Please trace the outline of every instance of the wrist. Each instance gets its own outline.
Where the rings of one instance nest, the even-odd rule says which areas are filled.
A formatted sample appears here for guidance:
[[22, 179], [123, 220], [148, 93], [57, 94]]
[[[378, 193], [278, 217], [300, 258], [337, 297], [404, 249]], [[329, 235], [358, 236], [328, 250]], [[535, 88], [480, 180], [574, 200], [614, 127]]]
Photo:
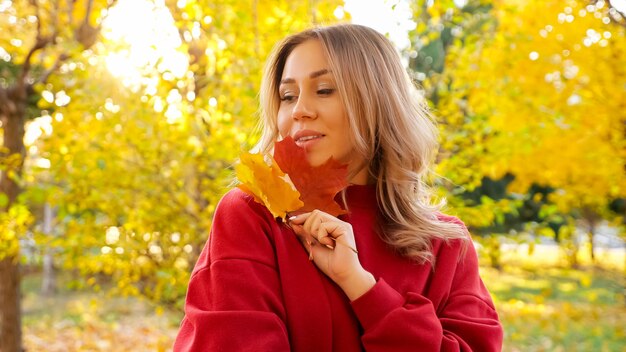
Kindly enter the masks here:
[[348, 297], [350, 301], [353, 301], [360, 297], [372, 288], [376, 284], [376, 280], [372, 274], [364, 269], [350, 276], [339, 285]]

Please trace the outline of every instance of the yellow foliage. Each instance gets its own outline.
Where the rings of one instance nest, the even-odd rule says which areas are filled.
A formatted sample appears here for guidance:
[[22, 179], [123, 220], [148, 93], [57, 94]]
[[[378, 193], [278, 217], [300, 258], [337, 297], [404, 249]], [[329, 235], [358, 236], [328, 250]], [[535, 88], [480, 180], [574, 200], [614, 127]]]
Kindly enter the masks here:
[[236, 167], [237, 177], [241, 183], [238, 187], [248, 193], [253, 195], [256, 201], [265, 205], [268, 209], [275, 217], [286, 218], [287, 213], [301, 208], [305, 204], [299, 199], [300, 194], [293, 185], [286, 177], [285, 173], [281, 171], [275, 160], [272, 158], [270, 166], [266, 163], [262, 154], [241, 153], [240, 162]]
[[[334, 0], [316, 4], [283, 0], [268, 2], [218, 0], [206, 2], [165, 0], [154, 7], [166, 6], [174, 21], [174, 35], [180, 35], [180, 47], [175, 48], [176, 58], [184, 61], [185, 72], [170, 72], [164, 63], [172, 58], [157, 55], [137, 71], [141, 76], [136, 85], [129, 85], [125, 77], [114, 77], [108, 68], [108, 59], [115, 55], [124, 56], [136, 50], [124, 39], [108, 38], [104, 30], [100, 39], [89, 51], [81, 52], [71, 39], [89, 0], [39, 1], [44, 32], [58, 19], [61, 46], [37, 53], [33, 65], [42, 69], [54, 64], [59, 53], [65, 49], [71, 54], [61, 69], [53, 74], [46, 85], [39, 85], [37, 91], [53, 97], [62, 90], [71, 100], [68, 105], [58, 106], [42, 98], [37, 104], [43, 108], [54, 108], [54, 116], [47, 116], [52, 131], [30, 145], [28, 159], [46, 162], [50, 167], [42, 168], [29, 162], [25, 168], [26, 189], [37, 190], [44, 201], [57, 210], [54, 234], [37, 236], [38, 245], [49, 245], [57, 250], [57, 264], [65, 269], [77, 269], [86, 281], [91, 277], [110, 276], [117, 284], [113, 291], [124, 294], [140, 294], [172, 304], [183, 299], [190, 272], [209, 233], [214, 207], [232, 179], [232, 165], [242, 148], [248, 148], [256, 136], [251, 132], [257, 120], [257, 96], [264, 59], [276, 42], [288, 33], [296, 32], [317, 22], [334, 23], [333, 11], [342, 1]], [[0, 15], [0, 27], [8, 29], [0, 34], [0, 44], [11, 56], [11, 62], [19, 66], [35, 37], [36, 25], [28, 19], [36, 13], [28, 1], [12, 1], [8, 7], [17, 18], [17, 25], [8, 24], [8, 16]], [[101, 11], [109, 1], [95, 0], [93, 13], [102, 16], [113, 11]], [[107, 240], [107, 230], [114, 227], [120, 232], [117, 241]], [[97, 279], [79, 285], [98, 287]], [[95, 26], [102, 18], [90, 18], [90, 25]], [[16, 38], [24, 44], [19, 47], [11, 44]], [[0, 246], [18, 242], [2, 241]]]
[[15, 257], [19, 252], [19, 236], [26, 232], [33, 221], [33, 217], [29, 210], [24, 205], [18, 204], [14, 204], [5, 212], [0, 212], [0, 260], [1, 260], [7, 257]]
[[[604, 2], [590, 5], [588, 1], [523, 1], [503, 0], [493, 2], [496, 20], [490, 35], [467, 42], [465, 46], [453, 48], [448, 58], [445, 80], [452, 83], [450, 92], [444, 92], [438, 110], [445, 122], [443, 147], [450, 157], [440, 165], [439, 172], [462, 184], [477, 185], [483, 174], [496, 179], [508, 173], [516, 175], [508, 191], [525, 193], [533, 183], [552, 186], [556, 191], [550, 197], [564, 213], [573, 208], [601, 208], [609, 200], [626, 196], [626, 124], [626, 64], [626, 26], [614, 23]], [[464, 107], [464, 114], [459, 114], [459, 106]], [[470, 170], [463, 175], [462, 167]]]

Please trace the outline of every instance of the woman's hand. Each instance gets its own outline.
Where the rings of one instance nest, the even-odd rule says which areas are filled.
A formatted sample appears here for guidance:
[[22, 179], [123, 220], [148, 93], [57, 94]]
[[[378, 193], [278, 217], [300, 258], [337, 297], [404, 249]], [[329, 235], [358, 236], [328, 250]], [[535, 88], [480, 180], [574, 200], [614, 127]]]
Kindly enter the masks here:
[[317, 267], [342, 288], [351, 301], [359, 297], [375, 285], [375, 278], [361, 266], [358, 256], [353, 230], [350, 224], [322, 211], [315, 210], [289, 218], [289, 224], [306, 248], [310, 257]]

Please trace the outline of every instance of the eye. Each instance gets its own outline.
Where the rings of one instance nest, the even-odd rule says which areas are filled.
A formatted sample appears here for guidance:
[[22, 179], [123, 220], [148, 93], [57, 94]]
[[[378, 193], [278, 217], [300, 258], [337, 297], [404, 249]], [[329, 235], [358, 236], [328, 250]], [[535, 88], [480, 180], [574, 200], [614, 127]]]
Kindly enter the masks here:
[[336, 89], [328, 88], [325, 88], [317, 90], [317, 94], [322, 95], [332, 95], [335, 90]]
[[280, 101], [283, 102], [289, 102], [293, 101], [297, 99], [297, 95], [295, 91], [291, 89], [280, 89], [279, 92]]
[[296, 99], [296, 97], [295, 95], [287, 94], [283, 94], [285, 95], [281, 95], [280, 98], [281, 101], [290, 102]]

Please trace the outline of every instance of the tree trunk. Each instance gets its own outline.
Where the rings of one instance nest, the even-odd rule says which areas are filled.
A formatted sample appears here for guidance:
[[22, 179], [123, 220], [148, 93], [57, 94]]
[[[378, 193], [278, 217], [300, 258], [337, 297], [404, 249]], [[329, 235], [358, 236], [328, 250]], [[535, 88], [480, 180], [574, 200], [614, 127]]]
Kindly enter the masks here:
[[485, 242], [488, 255], [490, 262], [491, 267], [501, 271], [502, 268], [501, 257], [502, 253], [501, 244], [498, 235], [491, 235]]
[[6, 257], [0, 261], [0, 279], [2, 283], [0, 286], [0, 309], [1, 313], [0, 318], [0, 351], [7, 352], [16, 352], [21, 351], [21, 323], [20, 300], [20, 289], [19, 291], [20, 281], [19, 270], [17, 257]]
[[601, 219], [597, 212], [592, 209], [587, 207], [583, 209], [583, 216], [587, 226], [587, 234], [589, 242], [590, 257], [592, 264], [595, 264], [595, 258], [594, 239], [597, 226]]
[[559, 236], [561, 239], [559, 246], [561, 247], [565, 254], [566, 259], [570, 268], [575, 269], [579, 268], [578, 253], [579, 249], [579, 245], [575, 229], [576, 228], [571, 225], [561, 227], [559, 232]]
[[[53, 295], [56, 291], [57, 287], [56, 282], [56, 278], [53, 260], [53, 248], [47, 246], [43, 258], [43, 275], [41, 293], [46, 296]], [[43, 233], [48, 236], [53, 236], [52, 232], [53, 210], [49, 204], [45, 203], [44, 207], [43, 226]]]
[[593, 227], [589, 230], [588, 234], [588, 238], [590, 247], [589, 248], [590, 252], [590, 256], [592, 264], [596, 263], [595, 262], [594, 240], [594, 231]]
[[[64, 24], [60, 24], [56, 15], [60, 10], [58, 2], [52, 7], [58, 7], [50, 12], [52, 20], [46, 24], [47, 16], [41, 16], [40, 9], [36, 1], [29, 2], [36, 11], [37, 31], [33, 45], [20, 65], [21, 69], [14, 84], [8, 87], [0, 86], [0, 122], [2, 123], [4, 151], [3, 156], [19, 156], [5, 165], [0, 178], [0, 191], [6, 195], [9, 201], [5, 208], [0, 211], [7, 211], [15, 202], [20, 191], [19, 184], [15, 181], [21, 176], [25, 154], [24, 143], [24, 134], [27, 102], [30, 95], [34, 94], [33, 83], [46, 83], [49, 76], [57, 70], [62, 62], [69, 58], [69, 52], [64, 52], [57, 56], [55, 64], [36, 79], [31, 76], [33, 64], [32, 60], [37, 52], [51, 45], [63, 50], [63, 47], [56, 42]], [[22, 350], [21, 341], [20, 280], [19, 267], [19, 246], [16, 253], [11, 253], [0, 262], [0, 352], [18, 352]], [[88, 49], [95, 42], [99, 28], [93, 28], [88, 21], [92, 13], [94, 0], [88, 0], [86, 4], [86, 10], [80, 26], [72, 29], [74, 33], [74, 39], [83, 45], [83, 49]], [[114, 5], [116, 0], [109, 0], [106, 5], [107, 10]], [[74, 7], [74, 2], [70, 2], [69, 9], [72, 14]], [[42, 28], [48, 28], [47, 33], [42, 33]], [[55, 57], [48, 54], [47, 58]]]
[[[17, 184], [14, 176], [21, 176], [25, 152], [23, 140], [24, 136], [27, 89], [24, 85], [16, 85], [0, 93], [0, 118], [2, 122], [4, 145], [8, 155], [19, 155], [19, 161], [6, 166], [0, 178], [0, 191], [6, 195], [9, 201], [5, 208], [0, 211], [7, 211], [15, 202], [20, 191], [19, 185]], [[21, 337], [20, 279], [19, 266], [19, 248], [17, 253], [12, 253], [0, 261], [0, 352], [18, 352], [22, 350]]]

